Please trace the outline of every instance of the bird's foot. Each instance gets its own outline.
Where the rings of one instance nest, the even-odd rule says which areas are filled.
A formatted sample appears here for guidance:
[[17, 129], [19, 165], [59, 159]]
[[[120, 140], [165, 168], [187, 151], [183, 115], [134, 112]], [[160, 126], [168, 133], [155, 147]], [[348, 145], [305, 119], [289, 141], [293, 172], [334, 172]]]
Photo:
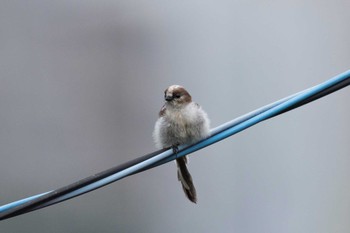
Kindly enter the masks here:
[[173, 153], [177, 155], [178, 151], [179, 151], [178, 144], [176, 144], [172, 146]]

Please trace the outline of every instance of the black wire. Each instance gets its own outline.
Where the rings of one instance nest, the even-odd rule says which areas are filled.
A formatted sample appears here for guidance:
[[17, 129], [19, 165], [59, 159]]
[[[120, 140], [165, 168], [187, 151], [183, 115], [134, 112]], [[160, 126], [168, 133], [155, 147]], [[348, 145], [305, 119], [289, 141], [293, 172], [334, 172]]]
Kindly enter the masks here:
[[0, 212], [0, 220], [2, 220], [33, 211], [40, 205], [48, 202], [66, 194], [79, 189], [97, 181], [109, 176], [126, 169], [148, 159], [153, 157], [166, 150], [167, 149], [162, 149], [143, 156], [137, 158], [104, 171], [88, 177], [71, 184], [55, 190], [47, 194], [13, 208], [6, 211]]
[[292, 110], [296, 108], [300, 107], [309, 103], [325, 96], [341, 89], [349, 85], [350, 85], [350, 79], [346, 79], [342, 81], [332, 86], [331, 86], [323, 91], [311, 96], [308, 98], [282, 111], [274, 116], [273, 117], [277, 116], [284, 113]]
[[[77, 190], [90, 184], [128, 168], [153, 157], [168, 149], [162, 149], [154, 152], [140, 157], [104, 171], [97, 174], [93, 175], [71, 184], [55, 190], [49, 193], [8, 210], [0, 213], [0, 220], [8, 219], [9, 218], [26, 213], [27, 213], [40, 208], [39, 206], [73, 191]], [[338, 83], [298, 103], [271, 117], [270, 118], [274, 117], [309, 103], [336, 91], [349, 85], [350, 83], [350, 79], [346, 79]], [[155, 164], [139, 171], [131, 174], [128, 176], [138, 173], [142, 172], [170, 161], [174, 158], [170, 157], [162, 160]]]

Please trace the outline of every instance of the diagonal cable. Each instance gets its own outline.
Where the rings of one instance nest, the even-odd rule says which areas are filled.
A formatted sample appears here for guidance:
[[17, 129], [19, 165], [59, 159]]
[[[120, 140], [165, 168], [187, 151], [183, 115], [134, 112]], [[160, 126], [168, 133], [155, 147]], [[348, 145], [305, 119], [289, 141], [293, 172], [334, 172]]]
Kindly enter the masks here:
[[102, 187], [116, 181], [126, 177], [149, 169], [163, 164], [185, 155], [192, 153], [205, 147], [222, 140], [250, 127], [260, 122], [276, 116], [309, 103], [325, 96], [349, 85], [350, 83], [350, 71], [346, 71], [325, 82], [265, 106], [226, 123], [212, 130], [210, 137], [193, 145], [181, 146], [177, 155], [173, 154], [172, 150], [160, 150], [140, 157], [92, 176], [86, 178], [74, 183], [58, 189], [30, 197], [1, 206], [0, 207], [0, 220], [2, 220], [43, 208], [75, 197]]

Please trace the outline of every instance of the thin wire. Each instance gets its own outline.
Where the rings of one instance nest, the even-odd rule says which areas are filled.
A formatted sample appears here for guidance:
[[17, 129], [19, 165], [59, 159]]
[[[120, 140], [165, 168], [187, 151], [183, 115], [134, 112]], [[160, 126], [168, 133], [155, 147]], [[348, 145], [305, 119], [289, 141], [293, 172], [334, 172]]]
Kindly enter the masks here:
[[29, 212], [64, 201], [91, 191], [126, 177], [143, 171], [163, 164], [196, 151], [231, 136], [260, 122], [301, 106], [338, 90], [350, 84], [350, 71], [347, 71], [323, 83], [270, 104], [242, 116], [220, 126], [212, 130], [210, 137], [193, 145], [187, 146], [180, 146], [178, 153], [176, 155], [170, 150], [162, 150], [151, 153], [100, 173], [59, 189], [30, 197], [1, 206], [0, 207], [0, 220], [5, 219]]

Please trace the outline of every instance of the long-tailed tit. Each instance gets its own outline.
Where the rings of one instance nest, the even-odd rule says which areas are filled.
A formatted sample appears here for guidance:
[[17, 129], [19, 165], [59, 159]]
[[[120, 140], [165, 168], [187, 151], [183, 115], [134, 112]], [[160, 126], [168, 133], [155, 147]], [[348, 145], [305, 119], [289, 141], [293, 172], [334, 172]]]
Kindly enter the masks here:
[[[165, 90], [165, 103], [159, 113], [159, 117], [155, 125], [153, 135], [157, 148], [173, 148], [176, 153], [177, 149], [177, 146], [183, 144], [191, 144], [196, 142], [209, 136], [210, 129], [209, 125], [210, 121], [205, 111], [197, 103], [193, 102], [190, 94], [182, 86], [176, 85], [172, 85]], [[192, 178], [187, 168], [187, 157], [176, 158], [178, 180], [180, 181], [185, 194], [189, 200], [195, 203], [197, 202], [196, 190], [193, 183]]]

